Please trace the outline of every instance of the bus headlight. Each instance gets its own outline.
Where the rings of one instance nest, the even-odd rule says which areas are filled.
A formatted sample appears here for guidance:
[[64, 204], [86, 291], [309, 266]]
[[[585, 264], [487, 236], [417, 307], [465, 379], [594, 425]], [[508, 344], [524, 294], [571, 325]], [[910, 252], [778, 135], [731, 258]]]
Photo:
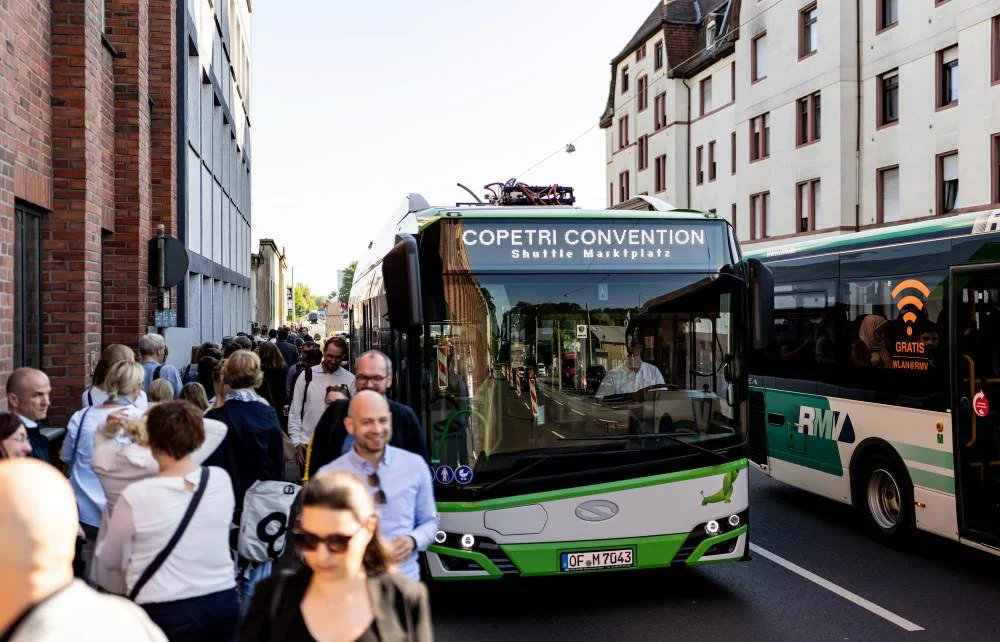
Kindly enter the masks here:
[[472, 549], [475, 544], [475, 539], [473, 535], [469, 534], [463, 534], [460, 541], [462, 547], [465, 549]]
[[719, 533], [720, 527], [718, 521], [714, 520], [709, 520], [705, 525], [705, 531], [708, 536], [713, 536]]
[[447, 533], [441, 530], [440, 530], [435, 533], [434, 537], [434, 541], [438, 544], [444, 544], [447, 539]]
[[727, 520], [730, 527], [735, 528], [739, 526], [740, 522], [740, 518], [737, 514], [732, 514]]

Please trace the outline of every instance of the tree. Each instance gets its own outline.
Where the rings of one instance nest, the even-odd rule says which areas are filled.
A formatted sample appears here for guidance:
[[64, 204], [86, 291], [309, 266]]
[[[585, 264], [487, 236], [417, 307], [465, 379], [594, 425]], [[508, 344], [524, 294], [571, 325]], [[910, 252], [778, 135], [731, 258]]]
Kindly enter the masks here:
[[344, 277], [343, 284], [338, 294], [339, 302], [346, 304], [353, 284], [354, 276], [357, 265], [357, 261], [354, 261], [344, 268]]
[[314, 302], [308, 285], [302, 284], [296, 284], [294, 291], [295, 314], [296, 318], [300, 318], [311, 310]]
[[315, 309], [319, 310], [324, 309], [328, 299], [327, 297], [320, 295], [316, 296], [314, 301], [315, 303]]

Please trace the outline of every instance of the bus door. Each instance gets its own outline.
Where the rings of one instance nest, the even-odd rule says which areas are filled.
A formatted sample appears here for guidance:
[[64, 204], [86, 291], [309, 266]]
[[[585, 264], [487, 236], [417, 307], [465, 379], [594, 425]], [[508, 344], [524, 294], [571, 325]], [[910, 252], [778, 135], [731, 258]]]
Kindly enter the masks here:
[[953, 393], [953, 414], [956, 464], [955, 475], [961, 533], [963, 537], [995, 546], [1000, 545], [1000, 264], [982, 267], [953, 269], [951, 288], [952, 306], [955, 331], [950, 333], [953, 359], [957, 371]]

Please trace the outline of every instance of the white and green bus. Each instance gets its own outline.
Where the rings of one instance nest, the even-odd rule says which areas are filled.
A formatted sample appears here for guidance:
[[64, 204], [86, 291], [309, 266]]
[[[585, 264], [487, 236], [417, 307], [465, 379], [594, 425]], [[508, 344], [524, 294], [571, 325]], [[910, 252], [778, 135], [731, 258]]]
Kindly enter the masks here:
[[484, 205], [432, 207], [414, 193], [360, 262], [348, 304], [352, 354], [380, 348], [393, 362], [392, 397], [414, 409], [425, 427], [442, 526], [425, 557], [425, 573], [435, 580], [469, 580], [657, 567], [746, 559], [748, 548], [747, 369], [751, 339], [750, 312], [756, 301], [769, 305], [768, 284], [766, 269], [743, 260], [731, 225], [711, 214], [689, 211], [593, 211], [558, 205], [515, 207]]
[[774, 277], [774, 337], [767, 349], [755, 351], [751, 361], [750, 402], [750, 458], [774, 479], [856, 507], [871, 533], [881, 539], [895, 539], [914, 527], [994, 553], [1000, 553], [1000, 311], [1000, 210], [974, 213], [762, 249], [747, 254], [763, 261]]

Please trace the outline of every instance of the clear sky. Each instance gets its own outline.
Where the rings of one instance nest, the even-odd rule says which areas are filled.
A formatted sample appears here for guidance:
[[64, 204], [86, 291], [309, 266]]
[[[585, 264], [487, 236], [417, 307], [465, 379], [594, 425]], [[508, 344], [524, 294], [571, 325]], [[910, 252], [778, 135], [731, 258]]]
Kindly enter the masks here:
[[[252, 45], [252, 205], [254, 248], [259, 238], [272, 238], [285, 250], [296, 281], [308, 284], [315, 295], [335, 289], [335, 272], [357, 258], [409, 191], [420, 193], [433, 205], [449, 205], [472, 198], [455, 184], [460, 181], [481, 196], [484, 184], [516, 178], [532, 185], [558, 183], [575, 187], [578, 207], [602, 207], [606, 204], [605, 131], [596, 126], [607, 100], [611, 57], [618, 54], [659, 0], [449, 0], [358, 2], [339, 0], [267, 0], [254, 3]], [[523, 172], [575, 139], [576, 153], [561, 152], [528, 173]]]

